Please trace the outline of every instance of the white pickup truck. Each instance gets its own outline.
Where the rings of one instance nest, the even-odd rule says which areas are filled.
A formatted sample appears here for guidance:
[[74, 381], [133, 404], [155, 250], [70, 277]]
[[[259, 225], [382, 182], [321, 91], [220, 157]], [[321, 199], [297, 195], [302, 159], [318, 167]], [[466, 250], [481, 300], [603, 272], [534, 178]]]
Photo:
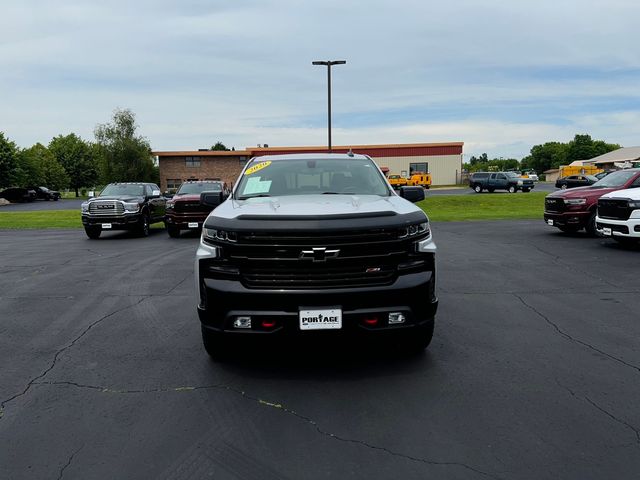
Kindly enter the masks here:
[[596, 221], [596, 228], [599, 233], [606, 237], [610, 237], [621, 243], [636, 243], [640, 242], [640, 188], [631, 188], [629, 189], [614, 191], [604, 195], [599, 200]]

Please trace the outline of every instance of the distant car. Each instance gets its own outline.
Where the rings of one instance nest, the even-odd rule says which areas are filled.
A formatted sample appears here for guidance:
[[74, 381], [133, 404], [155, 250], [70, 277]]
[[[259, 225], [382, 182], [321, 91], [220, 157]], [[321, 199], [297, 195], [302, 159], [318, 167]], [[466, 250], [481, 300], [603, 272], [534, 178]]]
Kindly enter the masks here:
[[492, 193], [496, 190], [507, 190], [510, 194], [520, 190], [526, 193], [534, 188], [534, 181], [528, 178], [522, 178], [518, 173], [509, 171], [507, 172], [476, 172], [472, 174], [469, 180], [469, 185], [475, 192], [480, 193], [485, 190]]
[[613, 172], [615, 170], [612, 170], [608, 171], [604, 171], [594, 175], [594, 176], [600, 180], [601, 179]]
[[595, 176], [591, 175], [572, 175], [557, 180], [554, 187], [564, 189], [578, 187], [589, 186], [594, 184], [600, 179]]
[[528, 172], [525, 178], [528, 178], [534, 181], [539, 181], [539, 179], [538, 175], [534, 172]]
[[57, 201], [60, 199], [61, 195], [59, 191], [51, 190], [46, 187], [29, 187], [29, 189], [35, 191], [37, 199], [40, 199], [48, 201], [50, 200]]
[[0, 198], [4, 198], [9, 201], [13, 203], [24, 202], [33, 202], [36, 198], [36, 192], [31, 189], [16, 187], [12, 188], [9, 188], [0, 193]]

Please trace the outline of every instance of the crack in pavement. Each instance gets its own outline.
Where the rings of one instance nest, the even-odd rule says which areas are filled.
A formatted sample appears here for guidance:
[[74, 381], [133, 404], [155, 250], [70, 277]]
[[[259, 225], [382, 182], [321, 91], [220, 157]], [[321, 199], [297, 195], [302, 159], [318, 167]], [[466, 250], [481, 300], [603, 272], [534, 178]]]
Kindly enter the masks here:
[[80, 448], [71, 454], [66, 463], [61, 469], [57, 478], [57, 480], [62, 480], [64, 473], [64, 472], [71, 464], [74, 457], [83, 449], [85, 445], [83, 444]]
[[163, 296], [166, 296], [173, 292], [176, 289], [188, 279], [194, 275], [193, 271], [191, 271], [181, 280], [173, 287], [165, 293], [164, 292]]
[[[601, 412], [616, 422], [620, 424], [625, 426], [633, 431], [635, 435], [636, 439], [636, 445], [640, 446], [640, 430], [627, 422], [617, 417], [613, 414], [599, 405], [588, 397], [585, 395], [581, 398]], [[556, 377], [556, 384], [568, 391], [574, 398], [580, 398], [572, 389], [566, 386], [559, 382]]]
[[640, 372], [640, 367], [636, 365], [629, 363], [622, 359], [604, 351], [590, 344], [579, 339], [575, 338], [564, 331], [555, 323], [549, 319], [546, 315], [543, 314], [534, 307], [526, 302], [519, 294], [512, 294], [521, 301], [521, 303], [546, 321], [551, 326], [556, 330], [556, 332], [568, 340], [581, 345], [587, 348], [597, 352], [616, 362]]
[[23, 390], [22, 392], [17, 393], [10, 397], [0, 402], [0, 420], [3, 416], [4, 410], [7, 404], [20, 397], [25, 395], [36, 381], [46, 376], [55, 366], [61, 354], [72, 347], [94, 327], [103, 321], [123, 311], [135, 307], [150, 297], [145, 296], [135, 303], [118, 309], [104, 316], [93, 322], [68, 344], [55, 353], [50, 365], [42, 372], [37, 376], [31, 379]]
[[502, 478], [461, 462], [449, 462], [430, 460], [398, 452], [385, 447], [372, 444], [362, 440], [343, 437], [322, 429], [318, 423], [309, 417], [303, 415], [279, 403], [271, 402], [249, 394], [245, 391], [233, 387], [225, 383], [201, 386], [160, 387], [149, 389], [117, 389], [68, 381], [54, 381], [50, 382], [33, 382], [37, 385], [63, 385], [92, 390], [109, 394], [134, 394], [180, 392], [188, 392], [200, 390], [221, 390], [234, 393], [261, 406], [274, 409], [303, 421], [311, 426], [320, 434], [337, 441], [358, 445], [369, 449], [383, 452], [392, 456], [418, 463], [435, 466], [452, 467], [459, 467], [485, 477], [502, 480]]

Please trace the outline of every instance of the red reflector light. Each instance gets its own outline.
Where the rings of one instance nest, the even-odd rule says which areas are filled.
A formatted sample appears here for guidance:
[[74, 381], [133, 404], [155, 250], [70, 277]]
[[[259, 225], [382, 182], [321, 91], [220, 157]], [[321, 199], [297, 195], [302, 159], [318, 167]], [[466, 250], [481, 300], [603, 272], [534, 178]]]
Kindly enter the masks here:
[[378, 324], [378, 317], [367, 317], [363, 319], [364, 324], [365, 324], [369, 326], [374, 326]]
[[272, 328], [276, 326], [276, 321], [274, 320], [262, 320], [261, 324], [263, 328]]

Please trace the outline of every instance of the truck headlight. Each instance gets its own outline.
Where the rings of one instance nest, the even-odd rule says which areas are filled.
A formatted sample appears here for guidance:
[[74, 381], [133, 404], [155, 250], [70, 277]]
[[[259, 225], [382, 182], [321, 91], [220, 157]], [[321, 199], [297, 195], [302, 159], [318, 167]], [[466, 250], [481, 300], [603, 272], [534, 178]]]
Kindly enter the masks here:
[[628, 207], [632, 209], [640, 209], [640, 200], [629, 200], [628, 203]]
[[517, 183], [519, 185], [523, 185], [523, 180], [518, 180]]
[[236, 232], [234, 232], [223, 230], [207, 228], [203, 228], [203, 237], [208, 240], [214, 241], [231, 242], [237, 242], [237, 236]]
[[411, 237], [419, 235], [424, 234], [430, 235], [430, 228], [428, 222], [421, 222], [423, 223], [411, 225], [400, 231], [398, 238], [404, 238]]
[[166, 204], [166, 210], [170, 210], [174, 209], [174, 203], [172, 202]]
[[586, 199], [582, 198], [578, 198], [580, 199], [566, 199], [564, 200], [565, 204], [570, 205], [582, 205], [586, 204]]
[[87, 202], [83, 202], [81, 205], [81, 212], [83, 213], [87, 213], [89, 210], [89, 203]]
[[138, 203], [123, 203], [124, 207], [127, 212], [136, 212], [138, 211], [140, 207]]

